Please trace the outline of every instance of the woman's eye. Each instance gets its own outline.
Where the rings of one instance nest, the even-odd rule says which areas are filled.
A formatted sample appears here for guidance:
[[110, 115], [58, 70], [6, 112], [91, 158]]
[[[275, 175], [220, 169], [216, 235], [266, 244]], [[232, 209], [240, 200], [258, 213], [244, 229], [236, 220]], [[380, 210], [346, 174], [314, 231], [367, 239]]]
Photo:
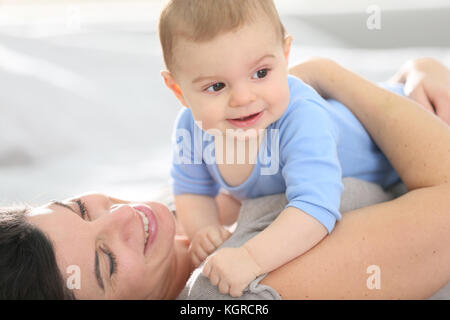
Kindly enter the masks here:
[[77, 204], [79, 208], [82, 219], [86, 220], [86, 218], [89, 218], [86, 206], [80, 199], [76, 199], [75, 201]]
[[258, 79], [265, 78], [267, 75], [269, 71], [266, 67], [265, 69], [258, 70], [253, 76], [254, 80], [256, 78]]
[[206, 91], [213, 92], [217, 92], [221, 90], [225, 87], [225, 84], [223, 83], [216, 83], [212, 85], [207, 88]]

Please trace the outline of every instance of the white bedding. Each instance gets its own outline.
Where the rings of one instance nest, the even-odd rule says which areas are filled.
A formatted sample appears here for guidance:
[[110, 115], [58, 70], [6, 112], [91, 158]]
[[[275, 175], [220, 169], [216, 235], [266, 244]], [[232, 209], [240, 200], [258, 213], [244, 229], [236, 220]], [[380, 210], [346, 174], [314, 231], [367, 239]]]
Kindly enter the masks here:
[[[8, 35], [0, 31], [0, 205], [22, 202], [37, 204], [90, 190], [105, 192], [124, 198], [141, 199], [156, 198], [160, 190], [167, 185], [170, 154], [170, 135], [174, 118], [180, 106], [164, 86], [159, 74], [162, 67], [158, 41], [155, 33], [147, 32], [100, 31], [42, 38], [28, 38]], [[292, 63], [305, 56], [318, 55], [330, 57], [373, 81], [382, 81], [394, 73], [405, 60], [428, 55], [438, 59], [450, 66], [450, 48], [417, 48], [372, 50], [342, 49], [322, 47], [303, 47], [293, 46], [291, 58]], [[435, 298], [450, 299], [450, 286], [434, 296]]]

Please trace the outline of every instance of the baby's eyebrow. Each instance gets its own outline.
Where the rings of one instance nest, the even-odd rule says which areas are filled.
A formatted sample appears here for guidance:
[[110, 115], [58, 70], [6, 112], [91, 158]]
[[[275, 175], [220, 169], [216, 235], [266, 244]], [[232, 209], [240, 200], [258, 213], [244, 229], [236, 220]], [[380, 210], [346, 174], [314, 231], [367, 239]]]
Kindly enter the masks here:
[[[275, 55], [273, 54], [267, 54], [258, 59], [253, 63], [251, 68], [255, 67], [258, 64], [262, 61], [267, 58], [275, 58]], [[196, 78], [192, 81], [192, 85], [193, 84], [206, 80], [210, 79], [214, 79], [218, 77], [212, 76], [201, 76]]]
[[193, 80], [192, 83], [193, 84], [204, 81], [205, 80], [213, 79], [217, 77], [211, 76], [200, 76], [202, 77], [198, 77]]
[[262, 61], [267, 58], [275, 58], [275, 55], [273, 54], [267, 54], [263, 56], [257, 60], [252, 64], [252, 68], [259, 64]]

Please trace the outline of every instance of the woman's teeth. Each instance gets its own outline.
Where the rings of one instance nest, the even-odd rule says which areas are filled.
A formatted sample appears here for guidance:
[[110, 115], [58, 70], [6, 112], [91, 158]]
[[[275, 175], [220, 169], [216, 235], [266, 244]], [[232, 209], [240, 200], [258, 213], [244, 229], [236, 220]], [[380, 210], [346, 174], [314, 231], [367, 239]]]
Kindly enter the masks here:
[[149, 235], [149, 231], [148, 233], [149, 228], [148, 226], [149, 222], [147, 218], [144, 213], [143, 213], [138, 210], [136, 210], [140, 215], [141, 216], [144, 223], [145, 237], [145, 244], [147, 243]]

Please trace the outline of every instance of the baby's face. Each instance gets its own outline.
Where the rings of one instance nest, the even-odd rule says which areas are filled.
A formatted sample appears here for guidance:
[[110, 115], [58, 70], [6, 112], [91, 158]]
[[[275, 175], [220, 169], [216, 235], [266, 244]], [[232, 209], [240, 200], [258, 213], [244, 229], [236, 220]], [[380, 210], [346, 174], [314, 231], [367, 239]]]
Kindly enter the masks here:
[[290, 37], [282, 44], [272, 23], [263, 17], [256, 21], [244, 26], [236, 32], [229, 32], [219, 36], [210, 41], [200, 43], [182, 39], [178, 40], [174, 49], [175, 73], [176, 81], [182, 92], [181, 102], [187, 107], [191, 108], [195, 121], [201, 121], [202, 130], [218, 129], [223, 135], [229, 129], [234, 130], [241, 129], [249, 133], [248, 129], [264, 129], [273, 122], [280, 118], [289, 104], [289, 90], [287, 78], [288, 72], [288, 58], [290, 46]]

